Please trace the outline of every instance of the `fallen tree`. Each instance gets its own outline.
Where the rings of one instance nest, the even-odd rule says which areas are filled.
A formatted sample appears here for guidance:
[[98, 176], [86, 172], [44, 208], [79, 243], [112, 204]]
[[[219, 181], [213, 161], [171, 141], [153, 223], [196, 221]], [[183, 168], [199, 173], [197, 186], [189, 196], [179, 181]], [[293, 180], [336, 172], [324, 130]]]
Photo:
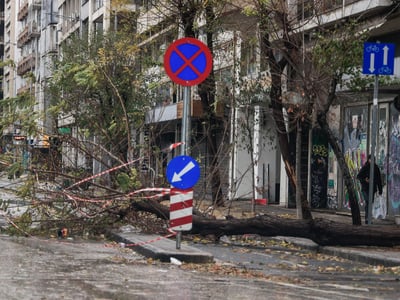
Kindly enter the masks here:
[[[212, 219], [198, 214], [193, 214], [193, 226], [191, 231], [183, 233], [206, 235], [213, 235], [217, 237], [228, 235], [257, 234], [263, 236], [289, 236], [309, 239], [322, 246], [358, 246], [362, 245], [369, 246], [381, 246], [390, 247], [400, 245], [400, 231], [398, 227], [389, 225], [381, 226], [355, 226], [351, 224], [347, 224], [319, 218], [309, 220], [284, 218], [274, 215], [262, 215], [245, 219], [230, 218], [223, 220]], [[161, 218], [168, 219], [169, 213], [169, 208], [155, 201], [136, 201], [132, 203], [131, 208], [152, 213]]]

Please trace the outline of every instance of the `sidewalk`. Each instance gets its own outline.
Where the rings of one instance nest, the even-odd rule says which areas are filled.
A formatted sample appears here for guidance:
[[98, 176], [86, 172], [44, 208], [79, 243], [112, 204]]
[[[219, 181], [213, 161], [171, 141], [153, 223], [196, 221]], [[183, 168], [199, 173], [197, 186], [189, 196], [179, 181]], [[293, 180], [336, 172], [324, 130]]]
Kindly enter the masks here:
[[[133, 249], [145, 256], [164, 261], [170, 261], [172, 257], [187, 262], [203, 263], [213, 261], [212, 255], [190, 246], [182, 244], [180, 249], [176, 249], [176, 241], [169, 239], [165, 239], [150, 235], [144, 235], [134, 232], [111, 232], [108, 237], [129, 247], [129, 244], [134, 245]], [[381, 265], [387, 267], [400, 266], [400, 247], [372, 247], [362, 246], [356, 247], [320, 246], [308, 239], [293, 237], [285, 237], [279, 236], [275, 239], [287, 241], [297, 246], [324, 254], [337, 256], [342, 258], [374, 265]], [[321, 218], [347, 223], [352, 227], [352, 221], [350, 212], [339, 212], [324, 210], [313, 211], [313, 218]], [[262, 206], [256, 205], [256, 212], [280, 215], [291, 215], [296, 216], [296, 210], [287, 208], [277, 205], [270, 205]], [[385, 225], [394, 225], [394, 221], [390, 220], [374, 220], [372, 225], [361, 225], [364, 226], [374, 226], [374, 224]], [[249, 211], [250, 204], [246, 203], [237, 203], [234, 205], [240, 205], [244, 211]]]
[[[284, 240], [300, 247], [320, 252], [324, 254], [337, 256], [343, 258], [373, 265], [382, 265], [386, 267], [395, 266], [400, 266], [400, 247], [378, 247], [364, 246], [350, 247], [328, 246], [320, 246], [312, 241], [307, 239], [292, 237], [275, 237], [278, 239]], [[318, 209], [312, 211], [313, 218], [321, 218], [337, 222], [346, 223], [352, 226], [352, 219], [350, 211], [338, 211]], [[296, 216], [296, 209], [283, 207], [283, 206], [273, 204], [271, 205], [256, 205], [256, 212], [280, 215], [289, 215]], [[362, 226], [386, 225], [391, 226], [395, 226], [394, 220], [388, 219], [373, 219], [372, 224], [368, 225], [363, 224]], [[250, 204], [246, 204], [244, 204], [246, 210], [247, 205], [250, 207]], [[361, 219], [364, 220], [363, 214]], [[400, 230], [400, 226], [398, 226], [398, 230]]]

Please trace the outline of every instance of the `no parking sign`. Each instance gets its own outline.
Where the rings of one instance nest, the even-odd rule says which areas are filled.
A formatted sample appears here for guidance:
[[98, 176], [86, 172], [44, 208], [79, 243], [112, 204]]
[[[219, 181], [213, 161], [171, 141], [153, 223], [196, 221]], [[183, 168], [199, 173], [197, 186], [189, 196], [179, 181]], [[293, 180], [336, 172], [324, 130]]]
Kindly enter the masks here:
[[185, 37], [177, 40], [169, 46], [164, 56], [164, 67], [167, 74], [175, 83], [185, 86], [191, 86], [199, 84], [207, 78], [211, 71], [212, 67], [212, 56], [210, 51], [204, 43], [194, 38]]

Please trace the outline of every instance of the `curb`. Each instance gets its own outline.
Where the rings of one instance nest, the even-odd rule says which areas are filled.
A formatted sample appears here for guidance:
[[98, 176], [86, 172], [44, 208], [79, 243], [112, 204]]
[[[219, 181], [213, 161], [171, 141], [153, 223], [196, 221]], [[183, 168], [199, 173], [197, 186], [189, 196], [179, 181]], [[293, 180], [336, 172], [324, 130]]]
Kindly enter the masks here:
[[180, 249], [176, 249], [176, 242], [166, 238], [161, 238], [155, 235], [146, 235], [130, 232], [119, 233], [121, 232], [108, 232], [107, 235], [110, 239], [120, 243], [124, 243], [127, 247], [144, 256], [164, 262], [171, 262], [172, 258], [174, 258], [187, 263], [209, 263], [214, 261], [214, 258], [212, 254], [205, 252], [185, 244], [181, 244]]
[[389, 267], [400, 266], [400, 258], [390, 257], [386, 251], [380, 254], [375, 251], [373, 252], [366, 250], [367, 252], [353, 248], [349, 249], [350, 248], [344, 249], [336, 247], [327, 246], [325, 247], [320, 247], [319, 252], [329, 255], [332, 255], [358, 262], [365, 263], [376, 266], [381, 265], [385, 267]]
[[376, 248], [367, 248], [359, 247], [361, 248], [348, 247], [346, 248], [330, 246], [320, 246], [312, 241], [307, 239], [290, 237], [277, 236], [279, 237], [274, 237], [279, 240], [283, 240], [299, 247], [327, 255], [331, 255], [357, 262], [359, 262], [377, 266], [377, 265], [381, 265], [387, 267], [400, 266], [400, 251], [392, 251], [391, 248], [380, 248], [380, 250]]

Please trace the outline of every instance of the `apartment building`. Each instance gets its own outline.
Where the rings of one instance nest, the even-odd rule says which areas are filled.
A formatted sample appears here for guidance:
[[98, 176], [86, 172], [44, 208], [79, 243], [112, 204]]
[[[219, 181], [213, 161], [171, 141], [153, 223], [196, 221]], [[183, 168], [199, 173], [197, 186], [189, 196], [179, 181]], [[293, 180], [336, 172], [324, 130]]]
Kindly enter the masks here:
[[[12, 61], [10, 60], [17, 61], [19, 58], [19, 52], [17, 48], [16, 23], [16, 5], [15, 1], [7, 0], [1, 2], [4, 8], [3, 19], [3, 30], [2, 34], [3, 38], [3, 62]], [[10, 65], [5, 65], [3, 69], [2, 86], [2, 93], [4, 98], [13, 98], [16, 94], [17, 78], [16, 69]], [[14, 128], [11, 126], [4, 130], [2, 139], [3, 143], [2, 148], [11, 148], [13, 143], [13, 133], [18, 134], [18, 129], [14, 132]]]

